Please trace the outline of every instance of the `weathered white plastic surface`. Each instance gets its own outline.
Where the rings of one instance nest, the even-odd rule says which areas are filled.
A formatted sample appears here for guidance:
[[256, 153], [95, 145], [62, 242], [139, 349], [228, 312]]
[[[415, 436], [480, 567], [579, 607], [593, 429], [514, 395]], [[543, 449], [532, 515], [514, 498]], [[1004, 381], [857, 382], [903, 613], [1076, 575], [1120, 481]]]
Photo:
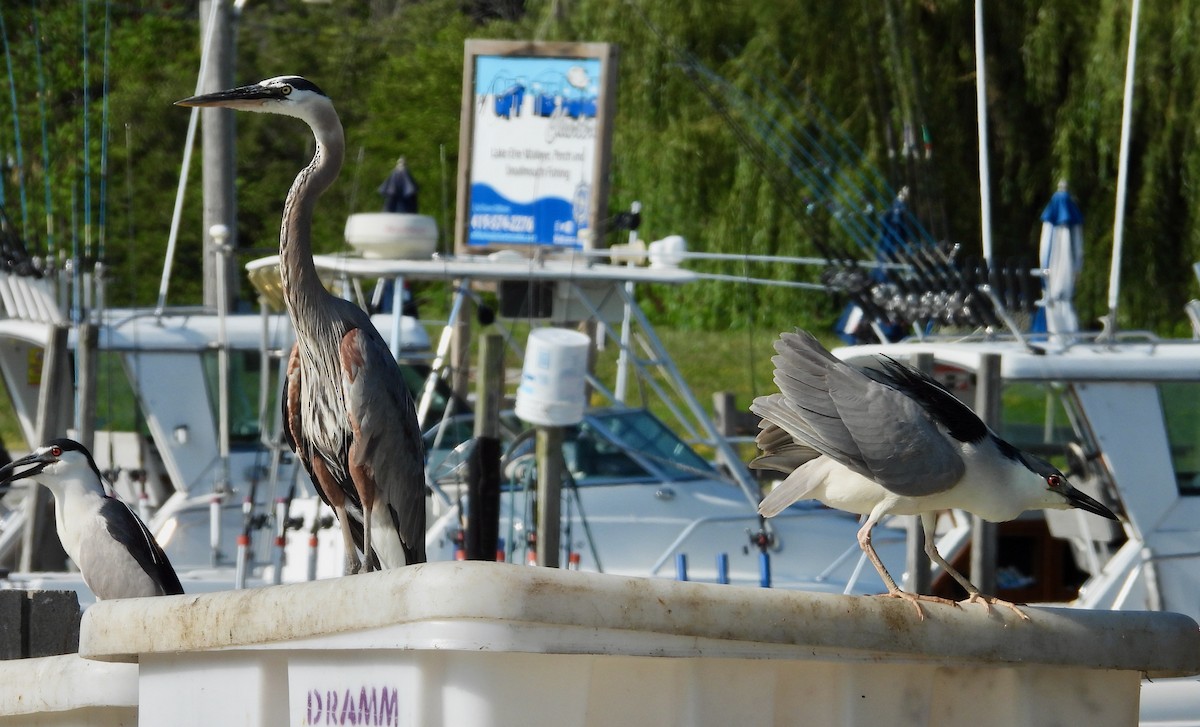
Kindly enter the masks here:
[[138, 668], [137, 664], [111, 663], [82, 659], [76, 654], [60, 656], [0, 661], [0, 724], [27, 727], [133, 727], [138, 724]]
[[80, 650], [87, 658], [140, 661], [141, 724], [629, 725], [921, 724], [926, 725], [1047, 724], [1135, 725], [1141, 672], [1162, 676], [1200, 673], [1200, 631], [1192, 619], [1169, 613], [1120, 613], [1028, 608], [1032, 621], [1023, 623], [1008, 611], [928, 605], [922, 622], [909, 604], [893, 600], [650, 580], [489, 563], [435, 563], [382, 573], [246, 591], [97, 603], [84, 614]]

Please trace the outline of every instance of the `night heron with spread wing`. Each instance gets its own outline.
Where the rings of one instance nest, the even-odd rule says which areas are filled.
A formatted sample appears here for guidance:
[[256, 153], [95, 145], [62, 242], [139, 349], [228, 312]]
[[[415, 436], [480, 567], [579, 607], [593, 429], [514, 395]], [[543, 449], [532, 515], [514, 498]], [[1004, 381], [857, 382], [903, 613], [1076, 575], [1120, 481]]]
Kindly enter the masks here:
[[859, 544], [881, 576], [891, 596], [911, 601], [923, 618], [920, 600], [954, 602], [900, 590], [872, 546], [871, 531], [885, 515], [920, 515], [925, 535], [925, 552], [969, 593], [968, 601], [1011, 606], [1023, 619], [1028, 617], [1011, 603], [983, 594], [937, 552], [934, 541], [937, 512], [948, 509], [963, 509], [991, 522], [1011, 520], [1027, 510], [1076, 508], [1115, 520], [1116, 516], [1105, 506], [1073, 487], [1065, 475], [1049, 463], [1021, 450], [999, 437], [968, 407], [932, 378], [885, 356], [879, 369], [858, 369], [832, 356], [809, 332], [784, 333], [776, 343], [774, 380], [781, 392], [756, 398], [750, 410], [762, 417], [757, 443], [763, 453], [750, 466], [788, 474], [760, 503], [759, 513], [770, 518], [800, 499], [816, 499], [831, 507], [867, 516], [858, 534]]
[[335, 510], [345, 539], [348, 572], [357, 572], [360, 566], [355, 549], [362, 551], [367, 568], [391, 568], [425, 561], [425, 485], [423, 445], [411, 395], [387, 345], [362, 309], [325, 291], [312, 258], [311, 219], [316, 200], [338, 176], [344, 157], [344, 131], [330, 98], [312, 82], [297, 76], [281, 76], [238, 88], [190, 97], [176, 103], [185, 106], [218, 107], [296, 117], [309, 125], [317, 142], [312, 162], [297, 175], [285, 201], [280, 236], [280, 269], [285, 302], [298, 339], [288, 366], [283, 401], [285, 434], [327, 503]]
[[184, 591], [167, 557], [146, 526], [124, 502], [107, 494], [101, 475], [90, 452], [78, 442], [68, 439], [55, 439], [0, 469], [0, 487], [6, 488], [15, 481], [28, 479], [49, 488], [55, 500], [56, 529], [64, 550], [79, 568], [84, 581], [99, 600], [180, 594]]

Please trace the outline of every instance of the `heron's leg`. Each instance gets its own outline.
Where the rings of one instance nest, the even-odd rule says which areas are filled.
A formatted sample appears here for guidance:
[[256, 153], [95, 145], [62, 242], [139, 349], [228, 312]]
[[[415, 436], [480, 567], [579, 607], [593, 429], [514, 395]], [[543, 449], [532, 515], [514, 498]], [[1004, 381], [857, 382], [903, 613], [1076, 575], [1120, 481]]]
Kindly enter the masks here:
[[371, 553], [371, 513], [372, 507], [364, 500], [363, 506], [364, 522], [364, 550], [365, 568], [367, 572], [373, 571]]
[[909, 593], [901, 589], [887, 570], [875, 550], [871, 542], [871, 534], [873, 528], [886, 512], [886, 502], [874, 509], [858, 532], [857, 538], [861, 547], [877, 570], [888, 589], [887, 596], [901, 599], [912, 603], [920, 619], [924, 620], [925, 614], [920, 602], [926, 601], [958, 606], [957, 602], [930, 595]]
[[362, 563], [358, 557], [350, 526], [347, 512], [344, 505], [339, 505], [334, 508], [335, 514], [339, 522], [343, 538], [345, 558], [345, 575], [356, 575], [362, 569]]
[[1003, 605], [1009, 607], [1022, 619], [1027, 621], [1031, 619], [1017, 605], [999, 598], [985, 595], [962, 574], [945, 560], [937, 550], [935, 543], [936, 513], [924, 513], [920, 516], [925, 534], [925, 551], [932, 561], [939, 565], [967, 591], [968, 597], [964, 602], [971, 603], [982, 602], [989, 613], [992, 605]]
[[326, 500], [333, 509], [341, 528], [344, 544], [344, 558], [345, 566], [344, 571], [346, 575], [357, 574], [361, 569], [361, 563], [358, 557], [350, 524], [349, 516], [345, 508], [345, 494], [329, 472], [324, 460], [319, 456], [314, 456], [312, 460], [312, 469], [317, 485], [323, 492]]

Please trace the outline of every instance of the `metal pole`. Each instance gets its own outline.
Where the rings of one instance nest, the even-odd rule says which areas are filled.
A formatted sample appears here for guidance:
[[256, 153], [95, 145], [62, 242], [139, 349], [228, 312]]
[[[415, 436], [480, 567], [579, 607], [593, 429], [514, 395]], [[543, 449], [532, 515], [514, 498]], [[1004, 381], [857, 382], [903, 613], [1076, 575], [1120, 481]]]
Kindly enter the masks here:
[[465, 543], [466, 558], [470, 560], [495, 560], [498, 552], [500, 501], [500, 463], [499, 418], [504, 382], [504, 339], [499, 333], [489, 332], [480, 337], [480, 367], [477, 385], [474, 436], [477, 440], [471, 456], [468, 481], [468, 513]]
[[[226, 292], [227, 255], [230, 249], [226, 242], [229, 232], [225, 225], [217, 224], [209, 228], [210, 248], [218, 261], [215, 267], [217, 284], [214, 298], [218, 315], [218, 450], [220, 465], [210, 506], [210, 528], [211, 562], [215, 567], [219, 559], [221, 501], [223, 496], [229, 489], [230, 476], [229, 465], [229, 402], [228, 379], [229, 358], [226, 322], [228, 299]], [[235, 587], [240, 589], [245, 587], [245, 561], [248, 556], [249, 545], [244, 532], [238, 539], [236, 556]], [[253, 503], [243, 503], [244, 513], [248, 512]]]
[[404, 301], [404, 276], [397, 275], [393, 280], [392, 313], [390, 346], [392, 357], [399, 361], [402, 351], [402, 324]]
[[76, 435], [79, 442], [90, 449], [94, 449], [98, 339], [99, 330], [96, 324], [88, 322], [80, 324], [77, 330], [77, 351], [79, 375], [75, 421]]
[[[203, 216], [203, 230], [211, 230], [214, 225], [225, 225], [229, 230], [229, 245], [236, 245], [236, 207], [234, 185], [235, 116], [233, 110], [221, 108], [203, 108], [201, 113]], [[202, 94], [233, 87], [234, 34], [232, 24], [233, 11], [228, 0], [203, 0], [200, 4], [201, 34], [209, 37], [208, 57], [201, 82]], [[204, 305], [217, 307], [220, 284], [216, 265], [224, 266], [226, 273], [232, 264], [231, 258], [223, 255], [204, 254], [203, 259]], [[226, 283], [224, 294], [228, 300], [234, 291]]]
[[537, 533], [536, 552], [538, 564], [547, 567], [560, 567], [561, 492], [563, 428], [555, 426], [539, 426], [536, 431], [536, 455], [538, 479], [537, 490]]
[[435, 357], [423, 387], [417, 411], [417, 417], [420, 428], [424, 431], [427, 425], [428, 416], [436, 389], [436, 380], [441, 374], [456, 334], [458, 319], [462, 314], [467, 295], [465, 289], [461, 286], [456, 285], [450, 312], [445, 326], [439, 339]]
[[705, 434], [752, 507], [756, 511], [761, 498], [761, 494], [746, 465], [737, 454], [728, 440], [720, 434], [715, 424], [688, 386], [642, 310], [622, 288], [618, 288], [633, 317], [669, 381], [673, 383], [678, 394]]
[[[970, 579], [983, 593], [991, 595], [996, 591], [997, 525], [972, 515], [972, 532], [970, 566]], [[1001, 382], [1000, 373], [1001, 357], [996, 354], [983, 354], [980, 358], [979, 367], [976, 374], [976, 395], [975, 410], [985, 424], [994, 429], [998, 428], [1001, 411]]]
[[[69, 415], [63, 408], [68, 399], [64, 382], [68, 343], [68, 326], [56, 325], [52, 329], [44, 355], [41, 376], [41, 391], [38, 404], [34, 447], [39, 446], [46, 441], [62, 434], [69, 420]], [[41, 486], [32, 486], [28, 489], [24, 503], [25, 529], [22, 535], [22, 548], [19, 566], [21, 571], [44, 570], [64, 570], [67, 557], [51, 525], [54, 517], [49, 492]]]
[[979, 163], [981, 210], [981, 233], [983, 257], [991, 270], [992, 258], [992, 248], [989, 167], [987, 133], [986, 66], [983, 23], [983, 0], [975, 0], [975, 38], [977, 109]]
[[[905, 587], [910, 593], [929, 594], [932, 586], [931, 567], [929, 559], [924, 552], [925, 540], [921, 517], [919, 515], [907, 517], [906, 569]], [[925, 374], [932, 374], [934, 359], [932, 353], [919, 353], [913, 356], [912, 366]]]

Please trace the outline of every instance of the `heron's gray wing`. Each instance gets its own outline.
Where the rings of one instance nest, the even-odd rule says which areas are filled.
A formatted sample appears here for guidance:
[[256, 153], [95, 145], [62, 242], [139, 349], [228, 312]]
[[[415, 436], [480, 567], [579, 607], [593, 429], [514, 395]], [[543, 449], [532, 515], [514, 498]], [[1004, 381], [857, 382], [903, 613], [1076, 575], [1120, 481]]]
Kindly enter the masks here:
[[99, 516], [105, 527], [105, 532], [98, 532], [81, 547], [79, 566], [90, 588], [102, 599], [181, 594], [183, 589], [177, 576], [167, 557], [146, 526], [128, 506], [120, 500], [105, 497], [100, 505]]
[[397, 364], [383, 340], [373, 327], [351, 330], [343, 339], [341, 349], [347, 411], [355, 431], [354, 460], [349, 464], [374, 477], [378, 501], [388, 508], [404, 548], [406, 563], [425, 562], [425, 483], [423, 441], [418, 427], [414, 402]]
[[759, 397], [750, 406], [751, 411], [761, 417], [759, 424], [760, 430], [755, 441], [762, 454], [750, 462], [750, 468], [772, 470], [788, 474], [806, 462], [821, 456], [820, 452], [807, 445], [798, 442], [796, 438], [777, 422], [790, 420], [794, 416], [788, 409], [784, 398], [780, 393]]
[[894, 388], [874, 380], [829, 354], [810, 334], [802, 331], [784, 335], [776, 342], [775, 381], [803, 426], [783, 427], [804, 443], [899, 495], [920, 496], [943, 491], [959, 480], [965, 468], [958, 451], [946, 440], [926, 411], [915, 401]]

